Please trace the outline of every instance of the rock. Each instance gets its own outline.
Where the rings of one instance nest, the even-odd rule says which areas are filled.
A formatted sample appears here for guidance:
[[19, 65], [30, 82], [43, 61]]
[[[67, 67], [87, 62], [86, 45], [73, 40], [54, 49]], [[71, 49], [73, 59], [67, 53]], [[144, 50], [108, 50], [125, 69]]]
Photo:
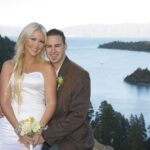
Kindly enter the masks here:
[[101, 144], [96, 140], [95, 139], [95, 144], [93, 150], [113, 150], [115, 149], [110, 146], [108, 146]]

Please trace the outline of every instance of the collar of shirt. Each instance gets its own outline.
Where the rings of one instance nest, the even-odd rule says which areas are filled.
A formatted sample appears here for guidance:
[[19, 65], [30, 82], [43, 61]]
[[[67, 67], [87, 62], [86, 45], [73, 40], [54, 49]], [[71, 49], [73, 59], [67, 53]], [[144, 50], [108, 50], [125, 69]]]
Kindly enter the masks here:
[[56, 77], [58, 77], [59, 72], [62, 65], [65, 59], [65, 56], [64, 59], [62, 63], [58, 68], [59, 69], [55, 70], [56, 74]]
[[58, 74], [60, 69], [62, 65], [62, 63], [56, 71], [55, 69], [56, 75], [57, 78], [58, 76]]

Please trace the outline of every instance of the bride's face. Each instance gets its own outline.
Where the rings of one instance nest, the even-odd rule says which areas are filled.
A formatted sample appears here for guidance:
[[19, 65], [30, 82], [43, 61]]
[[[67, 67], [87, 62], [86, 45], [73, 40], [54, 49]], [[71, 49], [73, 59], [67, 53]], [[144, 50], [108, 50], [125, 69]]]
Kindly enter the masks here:
[[45, 42], [45, 37], [43, 33], [39, 30], [38, 30], [34, 32], [33, 32], [31, 36], [28, 38], [27, 39], [25, 42], [25, 54], [27, 55], [36, 56], [43, 50]]

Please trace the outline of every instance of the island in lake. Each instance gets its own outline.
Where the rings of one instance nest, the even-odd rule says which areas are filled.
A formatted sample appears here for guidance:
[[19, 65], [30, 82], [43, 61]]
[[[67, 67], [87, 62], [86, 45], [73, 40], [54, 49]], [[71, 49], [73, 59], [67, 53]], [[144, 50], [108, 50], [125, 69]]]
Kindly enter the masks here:
[[139, 51], [150, 52], [150, 41], [146, 41], [132, 42], [124, 42], [118, 41], [115, 41], [111, 42], [99, 45], [98, 48], [101, 48], [114, 49], [126, 50]]
[[131, 75], [127, 75], [124, 80], [125, 81], [132, 84], [148, 85], [150, 85], [150, 72], [147, 68], [145, 69], [138, 68], [138, 69], [134, 71]]

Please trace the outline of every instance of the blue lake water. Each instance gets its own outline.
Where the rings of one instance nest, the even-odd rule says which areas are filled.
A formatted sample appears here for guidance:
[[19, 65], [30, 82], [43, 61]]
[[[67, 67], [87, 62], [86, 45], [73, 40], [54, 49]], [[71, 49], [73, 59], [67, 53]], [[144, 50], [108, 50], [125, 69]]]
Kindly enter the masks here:
[[106, 42], [110, 42], [115, 40], [128, 41], [137, 41], [150, 40], [150, 39], [124, 39], [116, 39], [110, 38], [106, 39], [100, 38], [67, 38], [68, 46], [67, 53], [69, 57], [80, 65], [84, 67], [90, 73], [91, 81], [91, 102], [96, 112], [100, 104], [103, 100], [107, 100], [107, 102], [111, 104], [116, 111], [121, 112], [127, 119], [131, 114], [135, 115], [135, 114], [139, 116], [140, 113], [143, 113], [146, 122], [146, 126], [150, 125], [150, 87], [137, 86], [128, 84], [123, 81], [125, 77], [135, 71], [138, 67], [150, 69], [150, 53], [142, 52], [137, 52], [117, 50], [101, 49], [97, 49], [98, 45]]

